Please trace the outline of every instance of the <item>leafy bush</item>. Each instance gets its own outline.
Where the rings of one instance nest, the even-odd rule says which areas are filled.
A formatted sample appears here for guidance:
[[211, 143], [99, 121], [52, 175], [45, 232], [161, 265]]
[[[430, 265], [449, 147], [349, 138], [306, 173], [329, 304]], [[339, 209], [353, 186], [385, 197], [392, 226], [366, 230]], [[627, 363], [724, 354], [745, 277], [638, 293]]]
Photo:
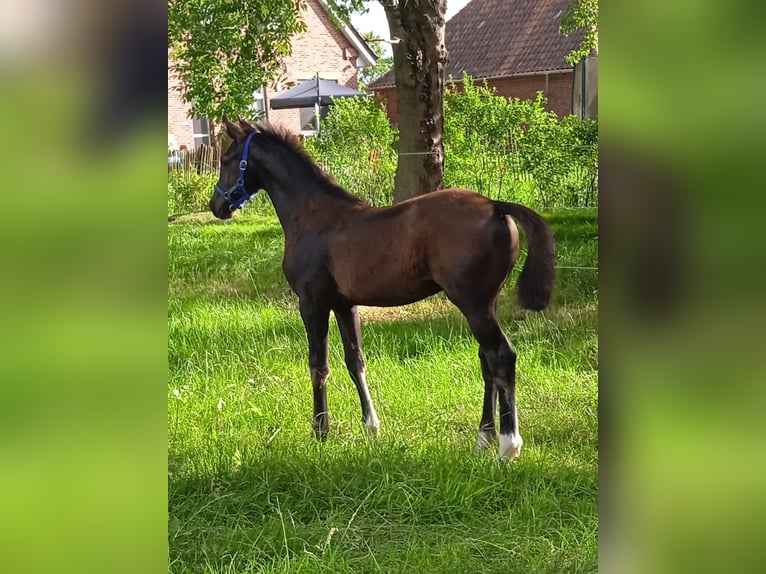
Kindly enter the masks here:
[[582, 172], [580, 176], [574, 178], [577, 184], [569, 188], [567, 205], [580, 206], [597, 206], [598, 158], [598, 122], [591, 119], [580, 120], [575, 116], [567, 116], [562, 121], [562, 125], [566, 125], [567, 129], [571, 130], [571, 136], [572, 140], [569, 155], [570, 167], [573, 173]]
[[327, 117], [321, 121], [318, 133], [304, 141], [304, 147], [312, 154], [319, 165], [336, 179], [341, 186], [375, 206], [391, 205], [397, 160], [396, 143], [398, 132], [390, 125], [384, 108], [372, 99], [335, 99], [335, 105], [330, 107]]
[[199, 174], [196, 168], [192, 167], [188, 169], [171, 169], [168, 174], [168, 215], [194, 212], [207, 210], [211, 195], [218, 178], [216, 173]]
[[[544, 108], [546, 101], [540, 93], [535, 100], [508, 99], [483, 86], [476, 86], [470, 77], [464, 75], [462, 87], [450, 86], [445, 93], [444, 143], [445, 147], [445, 187], [464, 187], [496, 199], [522, 203], [537, 208], [597, 206], [598, 172], [598, 126], [595, 120], [580, 120], [575, 116], [568, 116], [559, 121], [556, 115]], [[392, 201], [397, 158], [398, 131], [390, 125], [384, 108], [372, 99], [362, 100], [349, 98], [335, 101], [315, 136], [304, 140], [304, 146], [322, 168], [336, 179], [340, 185], [375, 206], [391, 205]], [[168, 211], [172, 214], [206, 210], [218, 174], [200, 174], [192, 162], [185, 170], [171, 170], [168, 182]], [[249, 209], [270, 210], [270, 201], [259, 196], [249, 205]]]
[[540, 93], [535, 100], [509, 99], [498, 95], [486, 86], [476, 86], [469, 76], [464, 75], [462, 87], [452, 85], [445, 91], [445, 187], [466, 187], [494, 198], [540, 207], [595, 205], [596, 200], [597, 162], [597, 123], [592, 120], [580, 121], [576, 116], [569, 116], [560, 121], [555, 114], [544, 108], [546, 100]]
[[445, 115], [444, 130], [445, 152], [445, 186], [467, 188], [497, 199], [522, 201], [517, 190], [524, 189], [524, 182], [528, 191], [531, 182], [518, 168], [518, 141], [521, 136], [521, 125], [531, 116], [531, 106], [528, 102], [497, 97], [487, 88], [475, 86], [468, 76], [464, 76], [463, 90], [453, 84], [445, 90]]

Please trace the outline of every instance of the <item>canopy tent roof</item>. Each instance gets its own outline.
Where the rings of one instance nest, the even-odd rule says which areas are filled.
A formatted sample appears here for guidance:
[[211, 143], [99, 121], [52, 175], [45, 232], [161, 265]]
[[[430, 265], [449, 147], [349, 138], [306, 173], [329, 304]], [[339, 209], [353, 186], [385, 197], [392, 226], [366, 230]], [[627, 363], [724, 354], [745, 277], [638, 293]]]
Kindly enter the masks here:
[[270, 103], [271, 109], [305, 108], [314, 107], [317, 103], [321, 106], [331, 105], [333, 97], [337, 98], [356, 97], [368, 97], [368, 94], [340, 85], [335, 82], [315, 77], [301, 82], [289, 90], [271, 98]]

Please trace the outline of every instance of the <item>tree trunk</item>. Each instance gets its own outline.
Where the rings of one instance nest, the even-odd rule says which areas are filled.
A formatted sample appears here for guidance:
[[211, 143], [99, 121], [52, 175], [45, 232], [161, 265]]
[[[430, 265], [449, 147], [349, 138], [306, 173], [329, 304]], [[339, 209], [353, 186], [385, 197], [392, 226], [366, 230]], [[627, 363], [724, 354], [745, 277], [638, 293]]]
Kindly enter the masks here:
[[398, 95], [399, 129], [400, 133], [398, 166], [395, 179], [394, 202], [398, 202], [442, 188], [444, 160], [443, 143], [443, 105], [444, 67], [446, 60], [444, 11], [446, 0], [380, 0], [384, 6], [392, 39], [397, 36], [401, 41], [392, 45], [395, 76]]

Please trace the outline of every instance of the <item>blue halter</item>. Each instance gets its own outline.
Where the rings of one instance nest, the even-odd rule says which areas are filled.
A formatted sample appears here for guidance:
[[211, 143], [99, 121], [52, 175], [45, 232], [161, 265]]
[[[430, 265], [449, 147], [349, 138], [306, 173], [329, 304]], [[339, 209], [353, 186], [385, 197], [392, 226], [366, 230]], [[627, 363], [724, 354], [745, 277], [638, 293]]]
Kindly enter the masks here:
[[256, 190], [252, 195], [245, 189], [244, 178], [249, 152], [250, 143], [257, 132], [253, 131], [248, 136], [245, 141], [242, 159], [239, 165], [239, 176], [235, 184], [226, 192], [217, 185], [215, 187], [216, 193], [220, 194], [229, 202], [232, 211], [242, 208], [244, 203], [256, 195], [260, 190]]

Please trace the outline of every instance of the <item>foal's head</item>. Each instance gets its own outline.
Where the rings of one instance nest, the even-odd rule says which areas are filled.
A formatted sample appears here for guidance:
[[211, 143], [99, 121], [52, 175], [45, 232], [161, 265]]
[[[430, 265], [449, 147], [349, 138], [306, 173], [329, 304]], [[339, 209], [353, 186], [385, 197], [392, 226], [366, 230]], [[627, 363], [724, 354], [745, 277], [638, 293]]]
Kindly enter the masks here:
[[252, 140], [258, 137], [258, 133], [253, 126], [240, 118], [239, 124], [232, 123], [224, 116], [223, 121], [228, 134], [233, 141], [221, 158], [219, 178], [209, 204], [213, 214], [220, 219], [227, 219], [231, 218], [235, 210], [241, 208], [244, 203], [263, 188], [263, 182], [258, 165], [249, 159]]

